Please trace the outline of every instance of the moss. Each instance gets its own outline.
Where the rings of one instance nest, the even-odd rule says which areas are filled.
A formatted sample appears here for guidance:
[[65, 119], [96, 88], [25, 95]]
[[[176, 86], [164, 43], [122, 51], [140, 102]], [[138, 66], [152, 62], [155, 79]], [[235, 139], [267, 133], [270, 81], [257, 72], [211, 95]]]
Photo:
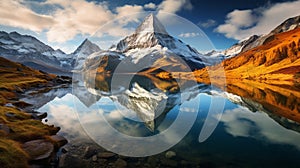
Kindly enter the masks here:
[[29, 167], [28, 164], [27, 159], [28, 161], [28, 155], [24, 152], [20, 146], [20, 144], [12, 140], [7, 139], [3, 138], [0, 138], [0, 164], [2, 168], [24, 168]]

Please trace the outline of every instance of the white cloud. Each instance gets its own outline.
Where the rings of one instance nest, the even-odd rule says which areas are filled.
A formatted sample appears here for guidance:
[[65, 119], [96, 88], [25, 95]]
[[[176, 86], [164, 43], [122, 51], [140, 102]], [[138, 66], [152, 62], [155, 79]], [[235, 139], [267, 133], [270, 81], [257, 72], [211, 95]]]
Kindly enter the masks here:
[[204, 22], [200, 22], [197, 24], [201, 27], [206, 28], [212, 27], [217, 25], [217, 22], [216, 21], [212, 19], [209, 19]]
[[166, 0], [164, 1], [160, 4], [158, 6], [159, 11], [164, 12], [171, 13], [175, 13], [180, 10], [183, 9], [187, 9], [189, 10], [193, 8], [193, 7], [190, 1], [188, 0]]
[[187, 10], [191, 10], [193, 7], [190, 1], [191, 0], [164, 0], [159, 4], [157, 8], [158, 12], [157, 16], [160, 20], [161, 21], [166, 24], [171, 24], [173, 20], [168, 16], [171, 16], [166, 14], [166, 13], [170, 13], [174, 14], [179, 11], [183, 9]]
[[[51, 42], [64, 42], [75, 37], [78, 34], [88, 34], [90, 35], [97, 31], [98, 27], [102, 25], [114, 18], [114, 14], [109, 10], [106, 4], [97, 4], [93, 2], [88, 2], [80, 0], [75, 1], [64, 1], [64, 3], [60, 3], [57, 5], [62, 5], [63, 8], [56, 10], [53, 15], [55, 17], [56, 23], [55, 25], [51, 26], [47, 34], [48, 40]], [[52, 1], [47, 3], [57, 3]]]
[[[164, 12], [175, 13], [182, 9], [191, 9], [192, 6], [189, 0], [165, 0], [156, 6], [154, 3], [149, 3], [145, 5], [126, 5], [117, 7], [114, 9], [109, 9], [107, 2], [97, 2], [82, 0], [48, 0], [39, 3], [21, 0], [13, 0], [11, 1], [0, 1], [0, 5], [1, 9], [0, 14], [0, 25], [3, 25], [21, 28], [37, 32], [42, 32], [46, 34], [48, 42], [57, 44], [61, 44], [73, 39], [78, 35], [89, 36], [93, 35], [100, 27], [115, 19], [119, 19], [115, 24], [108, 24], [111, 26], [106, 28], [106, 33], [112, 36], [117, 37], [128, 35], [132, 31], [125, 27], [126, 24], [132, 22], [140, 22], [142, 14], [147, 9], [155, 9], [159, 12]], [[47, 7], [51, 7], [51, 12], [48, 11], [43, 14], [35, 12], [37, 7], [47, 9]]]
[[155, 4], [151, 2], [151, 3], [146, 4], [145, 3], [144, 8], [152, 9], [155, 9], [156, 7], [156, 5]]
[[6, 1], [0, 1], [0, 6], [1, 10], [0, 11], [0, 24], [5, 25], [16, 27], [18, 27], [38, 32], [40, 32], [44, 29], [47, 28], [55, 23], [53, 17], [36, 13], [25, 6], [23, 5], [21, 0], [14, 0], [8, 1], [10, 0]]
[[265, 34], [269, 33], [269, 32], [288, 18], [293, 17], [299, 15], [300, 5], [300, 0], [292, 2], [286, 2], [274, 4], [269, 7], [249, 10], [235, 10], [229, 13], [224, 24], [218, 26], [214, 31], [224, 34], [226, 37], [231, 38], [238, 40], [242, 40], [252, 35], [257, 34]]
[[201, 33], [189, 32], [187, 33], [182, 33], [178, 35], [179, 37], [188, 38], [199, 36], [203, 36], [202, 35]]

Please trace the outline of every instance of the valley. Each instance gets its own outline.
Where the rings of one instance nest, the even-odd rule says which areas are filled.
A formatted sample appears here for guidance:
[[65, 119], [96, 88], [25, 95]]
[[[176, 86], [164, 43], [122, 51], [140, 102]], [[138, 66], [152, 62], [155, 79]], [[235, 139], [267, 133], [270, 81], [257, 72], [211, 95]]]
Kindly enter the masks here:
[[[264, 165], [269, 166], [283, 165], [287, 162], [299, 164], [297, 160], [300, 136], [300, 23], [299, 16], [288, 19], [274, 29], [269, 34], [252, 36], [223, 51], [212, 51], [204, 54], [168, 33], [165, 27], [154, 14], [150, 12], [131, 34], [123, 38], [115, 45], [106, 50], [102, 49], [94, 42], [86, 39], [69, 55], [59, 49], [55, 50], [34, 37], [13, 32], [0, 32], [0, 104], [0, 165], [7, 167], [32, 167], [37, 166], [72, 167], [76, 166], [87, 167], [195, 167], [217, 167], [221, 166], [246, 167], [259, 166], [251, 160], [249, 154], [259, 160], [261, 156], [275, 154]], [[145, 141], [141, 144], [123, 141], [111, 135], [116, 132], [109, 130], [105, 123], [109, 123], [116, 130], [129, 137], [151, 137], [165, 132], [176, 120], [182, 114], [185, 123], [194, 122], [178, 144], [169, 145], [179, 137], [175, 131], [158, 141], [171, 146], [167, 151], [152, 155], [146, 146], [154, 141]], [[216, 130], [209, 142], [200, 142], [199, 128], [213, 125]], [[252, 148], [241, 145], [242, 149], [250, 153], [237, 156], [236, 144], [250, 144]], [[277, 163], [282, 151], [287, 153], [282, 163]], [[99, 146], [103, 141], [110, 145], [107, 149]], [[143, 157], [134, 157], [135, 152], [142, 153]], [[219, 106], [224, 108], [213, 111], [209, 111]], [[283, 137], [273, 130], [288, 135]], [[259, 149], [264, 149], [262, 155], [258, 154]], [[223, 150], [215, 152], [215, 146]], [[153, 145], [151, 149], [156, 149], [159, 145]], [[237, 160], [236, 166], [231, 164]]]

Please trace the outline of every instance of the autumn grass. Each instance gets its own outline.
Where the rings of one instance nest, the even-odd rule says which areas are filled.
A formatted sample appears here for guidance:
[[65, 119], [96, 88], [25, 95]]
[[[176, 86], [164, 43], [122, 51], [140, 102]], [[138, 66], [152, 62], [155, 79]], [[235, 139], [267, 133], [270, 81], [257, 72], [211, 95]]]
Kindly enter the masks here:
[[27, 161], [28, 159], [28, 154], [24, 152], [20, 146], [20, 143], [17, 142], [12, 140], [1, 137], [0, 140], [0, 164], [2, 168], [24, 168], [28, 167]]
[[41, 121], [32, 119], [31, 115], [15, 107], [6, 107], [5, 104], [10, 103], [14, 104], [20, 100], [18, 100], [20, 93], [32, 88], [46, 86], [48, 82], [56, 77], [55, 75], [47, 74], [27, 67], [21, 64], [12, 62], [1, 57], [0, 58], [0, 123], [8, 127], [9, 131], [0, 130], [0, 167], [28, 167], [28, 155], [20, 146], [20, 144], [27, 141], [36, 139], [45, 138], [58, 132], [59, 128], [52, 126], [45, 125]]

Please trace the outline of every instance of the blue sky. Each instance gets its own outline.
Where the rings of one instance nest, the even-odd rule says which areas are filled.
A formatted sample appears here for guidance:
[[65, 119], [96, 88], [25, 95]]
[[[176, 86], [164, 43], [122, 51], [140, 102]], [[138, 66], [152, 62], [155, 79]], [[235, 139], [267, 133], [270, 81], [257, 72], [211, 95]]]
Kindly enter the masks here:
[[[205, 42], [200, 39], [209, 39], [216, 49], [225, 49], [229, 47], [233, 44], [254, 34], [266, 34], [286, 19], [300, 14], [300, 1], [264, 0], [257, 1], [249, 0], [238, 1], [236, 0], [226, 0], [228, 1], [214, 0], [205, 1], [199, 0], [159, 0], [155, 1], [143, 0], [125, 0], [121, 1], [117, 0], [98, 1], [86, 0], [43, 0], [39, 1], [27, 0], [2, 0], [0, 3], [0, 29], [9, 32], [16, 31], [22, 34], [28, 34], [36, 37], [43, 42], [56, 49], [59, 48], [68, 53], [72, 52], [85, 38], [89, 38], [96, 33], [102, 35], [102, 40], [106, 39], [107, 41], [100, 41], [100, 47], [104, 48], [132, 32], [134, 27], [142, 20], [148, 10], [156, 13], [162, 21], [171, 35], [176, 37], [193, 46], [199, 50], [209, 50], [209, 47], [203, 47]], [[178, 25], [169, 23], [172, 19], [163, 19], [161, 13], [169, 13], [168, 16], [181, 16], [174, 20], [185, 24]], [[109, 37], [103, 38], [105, 30]], [[112, 20], [120, 19], [113, 25]], [[107, 27], [104, 30], [98, 31], [101, 27]], [[127, 25], [132, 25], [131, 29]]]

